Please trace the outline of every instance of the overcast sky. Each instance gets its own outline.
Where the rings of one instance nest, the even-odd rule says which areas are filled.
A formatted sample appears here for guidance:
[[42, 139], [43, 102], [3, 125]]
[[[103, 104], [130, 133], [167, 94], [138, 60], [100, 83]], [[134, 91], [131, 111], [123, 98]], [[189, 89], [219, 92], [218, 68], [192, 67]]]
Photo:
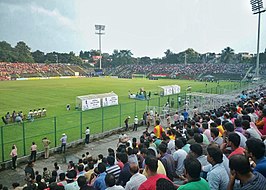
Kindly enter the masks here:
[[[114, 49], [130, 49], [135, 57], [148, 56], [153, 57], [162, 57], [166, 49], [176, 52], [184, 51], [188, 48], [192, 48], [200, 53], [213, 52], [220, 53], [222, 49], [228, 46], [234, 49], [236, 53], [241, 52], [248, 52], [255, 53], [257, 40], [257, 15], [253, 15], [251, 9], [250, 0], [34, 0], [0, 0], [0, 41], [7, 41], [13, 46], [19, 41], [25, 41], [31, 48], [33, 52], [38, 49], [46, 53], [51, 51], [64, 52], [68, 52], [73, 51], [77, 53], [81, 50], [85, 51], [93, 49], [98, 49], [98, 37], [95, 33], [95, 24], [102, 24], [106, 25], [105, 35], [102, 38], [102, 52], [112, 53]], [[261, 53], [266, 47], [266, 12], [261, 17], [261, 43], [260, 47]], [[266, 0], [263, 0], [265, 8], [266, 6]]]

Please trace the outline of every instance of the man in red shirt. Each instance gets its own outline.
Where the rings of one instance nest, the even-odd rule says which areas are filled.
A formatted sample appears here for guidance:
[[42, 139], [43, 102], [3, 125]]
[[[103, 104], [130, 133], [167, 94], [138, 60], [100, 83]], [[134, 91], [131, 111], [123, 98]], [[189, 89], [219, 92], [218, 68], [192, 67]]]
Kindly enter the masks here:
[[148, 176], [147, 177], [148, 179], [140, 185], [139, 189], [137, 190], [155, 190], [156, 188], [156, 184], [157, 180], [161, 178], [165, 178], [165, 179], [169, 180], [165, 175], [161, 174], [157, 174], [158, 163], [158, 159], [157, 158], [152, 156], [147, 156], [145, 160], [146, 170]]
[[240, 144], [240, 136], [236, 133], [230, 133], [228, 137], [228, 145], [231, 146], [232, 150], [231, 154], [227, 157], [229, 158], [233, 156], [234, 155], [240, 155], [238, 154], [244, 155], [245, 151], [245, 149], [239, 146]]

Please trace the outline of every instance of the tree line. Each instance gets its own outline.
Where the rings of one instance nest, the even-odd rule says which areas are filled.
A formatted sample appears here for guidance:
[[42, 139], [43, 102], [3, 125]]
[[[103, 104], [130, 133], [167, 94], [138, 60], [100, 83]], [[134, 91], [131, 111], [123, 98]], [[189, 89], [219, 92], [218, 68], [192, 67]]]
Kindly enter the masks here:
[[[184, 51], [178, 53], [172, 52], [169, 48], [164, 52], [164, 56], [161, 58], [152, 58], [147, 56], [141, 57], [134, 57], [131, 50], [114, 50], [112, 54], [102, 53], [102, 65], [103, 67], [120, 65], [125, 64], [157, 64], [162, 63], [172, 64], [195, 63], [256, 63], [256, 57], [254, 56], [252, 57], [244, 56], [240, 54], [235, 54], [234, 50], [229, 47], [225, 47], [221, 52], [219, 56], [214, 53], [209, 53], [201, 54], [190, 48]], [[14, 48], [8, 43], [5, 40], [0, 43], [0, 62], [15, 62], [38, 63], [45, 63], [49, 64], [54, 63], [85, 64], [94, 64], [96, 68], [100, 65], [97, 56], [99, 59], [100, 52], [97, 50], [81, 51], [77, 57], [72, 51], [68, 53], [64, 53], [54, 52], [45, 53], [39, 50], [32, 52], [30, 47], [26, 43], [22, 41], [18, 42]], [[260, 53], [260, 63], [266, 63], [266, 50], [262, 53]]]

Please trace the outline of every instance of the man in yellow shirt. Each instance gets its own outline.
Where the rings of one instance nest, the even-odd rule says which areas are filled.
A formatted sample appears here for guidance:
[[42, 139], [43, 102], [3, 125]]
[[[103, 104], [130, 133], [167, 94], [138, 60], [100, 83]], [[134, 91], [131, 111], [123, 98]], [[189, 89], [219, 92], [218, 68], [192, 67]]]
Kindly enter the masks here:
[[221, 123], [221, 119], [217, 118], [217, 120], [216, 118], [214, 122], [217, 124], [217, 127], [219, 131], [219, 136], [222, 137], [224, 132], [224, 131], [223, 127]]
[[164, 133], [164, 130], [160, 124], [160, 121], [158, 120], [156, 120], [156, 126], [155, 126], [153, 131], [155, 135], [157, 138], [161, 138], [162, 134], [163, 131]]

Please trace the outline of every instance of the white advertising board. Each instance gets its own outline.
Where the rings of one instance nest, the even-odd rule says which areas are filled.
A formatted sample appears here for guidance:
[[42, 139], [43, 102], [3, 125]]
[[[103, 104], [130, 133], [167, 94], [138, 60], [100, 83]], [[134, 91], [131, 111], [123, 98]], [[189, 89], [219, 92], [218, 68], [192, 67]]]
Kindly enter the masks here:
[[82, 111], [84, 111], [90, 109], [94, 109], [99, 108], [101, 107], [100, 98], [94, 98], [96, 99], [91, 99], [83, 100], [82, 105]]
[[103, 107], [115, 105], [118, 105], [118, 96], [108, 96], [110, 97], [106, 97], [102, 99], [103, 103], [103, 105], [102, 103]]
[[174, 94], [180, 93], [181, 91], [181, 87], [178, 85], [172, 85], [173, 93]]

